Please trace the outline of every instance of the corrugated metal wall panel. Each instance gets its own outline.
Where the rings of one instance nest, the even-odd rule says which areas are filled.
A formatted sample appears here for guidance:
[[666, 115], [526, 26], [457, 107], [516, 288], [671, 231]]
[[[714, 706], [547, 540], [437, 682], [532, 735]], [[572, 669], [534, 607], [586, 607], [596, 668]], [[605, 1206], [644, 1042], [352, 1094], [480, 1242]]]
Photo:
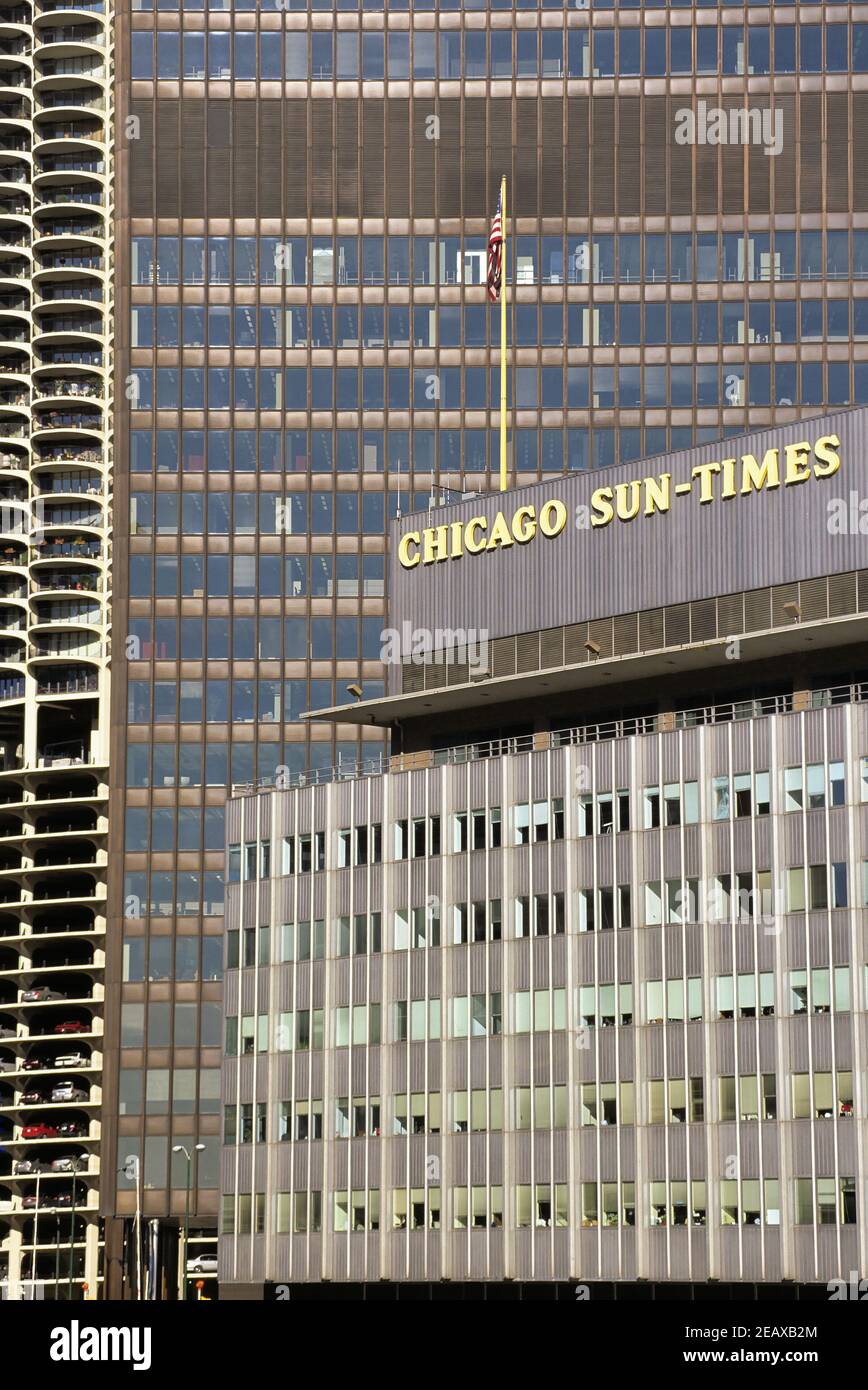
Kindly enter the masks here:
[[[693, 499], [678, 499], [660, 525], [615, 522], [598, 530], [579, 531], [569, 525], [559, 538], [463, 559], [458, 563], [405, 571], [392, 559], [392, 615], [397, 624], [410, 613], [415, 625], [432, 629], [457, 625], [454, 616], [473, 611], [477, 626], [486, 628], [494, 640], [516, 632], [528, 632], [708, 597], [710, 593], [760, 589], [818, 575], [855, 571], [864, 561], [858, 536], [828, 535], [823, 483], [814, 481], [806, 486], [759, 493], [746, 505], [698, 507]], [[785, 426], [727, 441], [732, 457], [832, 432], [842, 438], [842, 464], [834, 486], [845, 486], [868, 444], [868, 411], [863, 409], [826, 416], [810, 423]], [[600, 477], [578, 473], [510, 493], [510, 508], [530, 503], [539, 507], [549, 496], [564, 500], [569, 517], [580, 504], [587, 506]], [[698, 463], [718, 461], [719, 446], [705, 445], [655, 462], [653, 472], [671, 471], [674, 486]], [[501, 504], [497, 494], [437, 510], [437, 524], [478, 514], [493, 518]], [[643, 476], [642, 464], [629, 464], [606, 471], [606, 484]], [[392, 557], [397, 537], [420, 523], [403, 517], [392, 529]], [[757, 627], [767, 626], [770, 613], [759, 611], [750, 615]], [[668, 562], [675, 549], [682, 559], [677, 567]], [[659, 545], [661, 526], [666, 525], [667, 545]], [[565, 566], [569, 566], [570, 584], [563, 585]]]

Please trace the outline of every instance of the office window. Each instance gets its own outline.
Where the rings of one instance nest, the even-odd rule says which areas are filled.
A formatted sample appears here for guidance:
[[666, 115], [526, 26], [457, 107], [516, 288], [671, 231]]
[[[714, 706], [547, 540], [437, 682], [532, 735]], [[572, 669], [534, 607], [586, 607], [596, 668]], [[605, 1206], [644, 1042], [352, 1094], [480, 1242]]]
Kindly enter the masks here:
[[439, 1186], [409, 1189], [403, 1188], [394, 1189], [392, 1195], [392, 1230], [420, 1230], [424, 1229], [439, 1230], [441, 1219], [441, 1192]]
[[735, 773], [731, 778], [727, 775], [713, 777], [712, 782], [712, 819], [725, 820], [732, 818], [748, 818], [754, 815], [768, 815], [770, 810], [769, 772]]
[[839, 861], [828, 866], [824, 864], [808, 866], [807, 872], [803, 867], [787, 869], [787, 912], [803, 912], [807, 909], [811, 911], [847, 907], [847, 864]]
[[649, 1118], [651, 1123], [668, 1123], [672, 1124], [701, 1122], [704, 1117], [703, 1079], [699, 1077], [649, 1080]]
[[702, 981], [698, 976], [684, 980], [679, 978], [662, 981], [646, 981], [646, 1019], [650, 1023], [696, 1021], [702, 1019]]
[[813, 1013], [846, 1012], [850, 1007], [849, 966], [832, 968], [819, 967], [809, 970], [804, 969], [790, 970], [788, 977], [788, 995], [789, 1011], [794, 1014]]
[[457, 813], [453, 816], [453, 852], [459, 853], [472, 849], [499, 848], [501, 844], [501, 807], [487, 808]]
[[276, 1193], [276, 1210], [275, 1225], [278, 1233], [286, 1233], [291, 1231], [296, 1234], [319, 1233], [322, 1228], [322, 1192], [317, 1191], [280, 1192]]
[[409, 1094], [399, 1093], [393, 1099], [393, 1133], [400, 1135], [429, 1133], [436, 1134], [441, 1133], [442, 1109], [440, 1092], [414, 1092]]
[[486, 1187], [481, 1185], [470, 1187], [452, 1187], [453, 1229], [480, 1228], [500, 1228], [503, 1224], [503, 1191], [501, 1186]]
[[295, 961], [318, 960], [324, 958], [326, 934], [324, 920], [317, 920], [313, 922], [308, 921], [282, 924], [279, 937], [279, 961]]
[[796, 1224], [807, 1225], [818, 1225], [855, 1224], [857, 1220], [856, 1180], [851, 1177], [829, 1177], [819, 1176], [815, 1179], [808, 1177], [796, 1177], [794, 1181], [794, 1219]]
[[380, 1230], [380, 1194], [378, 1189], [361, 1189], [349, 1192], [345, 1190], [334, 1192], [334, 1200], [333, 1231], [342, 1233]]
[[468, 996], [459, 996], [452, 999], [452, 1037], [457, 1038], [499, 1035], [502, 1031], [502, 1002], [500, 993], [487, 994], [475, 994]]
[[633, 1082], [615, 1082], [583, 1083], [580, 1087], [580, 1123], [584, 1126], [605, 1126], [634, 1123]]
[[369, 1004], [356, 1005], [352, 1007], [338, 1007], [335, 1011], [335, 1046], [355, 1046], [378, 1045], [380, 1041], [380, 1003]]
[[440, 854], [440, 815], [410, 820], [400, 820], [394, 823], [394, 859], [399, 860], [414, 857], [436, 856]]
[[563, 934], [565, 927], [565, 906], [563, 893], [549, 894], [537, 894], [530, 897], [523, 896], [514, 900], [515, 933], [516, 937], [556, 935]]
[[800, 767], [784, 769], [784, 808], [786, 812], [819, 809], [827, 805], [832, 807], [845, 805], [845, 775], [843, 762], [833, 762], [827, 766], [821, 763], [807, 765], [804, 769]]
[[550, 802], [546, 801], [518, 804], [513, 808], [514, 844], [538, 843], [563, 838], [565, 831], [564, 808], [563, 799], [557, 798]]
[[581, 1224], [582, 1228], [605, 1227], [634, 1227], [636, 1223], [635, 1216], [635, 1185], [631, 1182], [582, 1182], [581, 1187]]
[[502, 931], [501, 899], [492, 899], [487, 902], [484, 900], [468, 903], [453, 904], [453, 931], [452, 940], [454, 944], [500, 940]]
[[566, 1027], [566, 990], [556, 988], [551, 990], [517, 991], [514, 997], [515, 1019], [515, 1032], [559, 1030]]
[[687, 782], [683, 784], [672, 783], [654, 787], [645, 787], [643, 794], [643, 824], [646, 829], [697, 823], [699, 818], [698, 782]]

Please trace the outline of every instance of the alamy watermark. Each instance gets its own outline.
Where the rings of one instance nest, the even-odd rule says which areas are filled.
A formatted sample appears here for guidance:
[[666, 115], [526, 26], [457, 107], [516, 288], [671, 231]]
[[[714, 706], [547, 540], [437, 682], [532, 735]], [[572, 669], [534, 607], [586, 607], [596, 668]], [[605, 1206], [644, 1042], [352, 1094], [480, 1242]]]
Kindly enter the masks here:
[[675, 113], [675, 142], [680, 145], [762, 145], [766, 156], [778, 156], [783, 148], [783, 112], [781, 108], [749, 107], [726, 109], [709, 105], [705, 100], [699, 99], [695, 110], [690, 107], [679, 108]]
[[489, 634], [487, 629], [429, 629], [416, 627], [406, 619], [399, 628], [384, 628], [380, 634], [380, 660], [387, 665], [428, 665], [448, 659], [450, 664], [467, 666], [470, 673], [476, 675], [485, 673], [488, 669]]

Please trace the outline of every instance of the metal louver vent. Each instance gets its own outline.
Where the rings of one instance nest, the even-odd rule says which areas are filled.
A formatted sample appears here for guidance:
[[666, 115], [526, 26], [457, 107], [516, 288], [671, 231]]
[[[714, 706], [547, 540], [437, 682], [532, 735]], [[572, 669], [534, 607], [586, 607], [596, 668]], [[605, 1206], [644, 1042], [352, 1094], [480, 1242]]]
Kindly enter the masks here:
[[827, 616], [827, 582], [824, 578], [802, 581], [799, 586], [799, 604], [801, 611], [801, 620], [807, 622], [821, 620]]
[[645, 651], [658, 650], [664, 646], [664, 621], [663, 608], [641, 612], [639, 616], [639, 642], [640, 650]]
[[638, 613], [616, 616], [613, 621], [613, 655], [622, 655], [637, 652], [639, 648]]
[[517, 672], [528, 672], [540, 670], [539, 649], [539, 632], [534, 632], [520, 635], [516, 639], [516, 663], [515, 668]]
[[544, 630], [540, 635], [540, 669], [547, 669], [557, 667], [565, 664], [564, 649], [564, 629], [560, 628]]
[[613, 652], [613, 636], [612, 631], [613, 625], [611, 617], [589, 623], [589, 639], [599, 647], [599, 653], [594, 653], [594, 659], [612, 656]]
[[785, 611], [785, 605], [799, 604], [799, 586], [796, 582], [774, 587], [771, 591], [771, 619], [770, 626], [782, 626], [793, 622], [794, 615]]
[[668, 607], [664, 610], [665, 646], [669, 647], [687, 644], [690, 640], [690, 608], [689, 603]]
[[409, 694], [420, 693], [424, 688], [424, 669], [423, 665], [404, 664], [402, 671], [402, 692]]
[[849, 573], [830, 576], [828, 583], [829, 605], [829, 616], [833, 617], [846, 615], [857, 611], [857, 586], [855, 573]]
[[445, 661], [435, 662], [426, 663], [423, 669], [425, 673], [424, 684], [424, 688], [429, 690], [444, 687], [447, 683], [447, 670]]
[[476, 681], [582, 664], [592, 659], [655, 651], [790, 625], [795, 621], [812, 622], [868, 610], [868, 569], [712, 598], [658, 609], [622, 614], [550, 629], [495, 639], [489, 644], [487, 666], [471, 669], [468, 660], [456, 661], [453, 656], [466, 656], [466, 652], [438, 653], [439, 661], [425, 664], [406, 663], [402, 673], [402, 691], [409, 694]]
[[568, 626], [564, 630], [564, 658], [565, 664], [577, 664], [588, 659], [588, 653], [585, 646], [588, 634], [587, 624], [582, 623]]
[[490, 644], [491, 664], [491, 677], [505, 676], [514, 674], [516, 669], [515, 652], [515, 639], [511, 637], [496, 639]]
[[712, 640], [717, 636], [717, 620], [716, 603], [714, 599], [694, 601], [690, 606], [690, 640], [694, 643]]
[[744, 628], [744, 595], [740, 593], [717, 598], [717, 628], [719, 636], [724, 637], [742, 632]]
[[745, 611], [744, 632], [764, 630], [771, 626], [771, 615], [770, 592], [767, 588], [762, 590], [750, 591], [745, 594]]

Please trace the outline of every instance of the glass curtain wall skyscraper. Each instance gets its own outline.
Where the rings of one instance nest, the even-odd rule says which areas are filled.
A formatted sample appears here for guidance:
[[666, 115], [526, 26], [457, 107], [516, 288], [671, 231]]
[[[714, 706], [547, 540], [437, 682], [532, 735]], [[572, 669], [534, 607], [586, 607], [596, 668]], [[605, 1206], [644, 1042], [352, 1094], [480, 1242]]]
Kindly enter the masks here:
[[[868, 400], [868, 174], [853, 139], [868, 123], [868, 6], [465, 4], [200, 4], [123, 7], [115, 22], [116, 131], [114, 632], [104, 1142], [112, 1174], [131, 1153], [141, 1156], [143, 1214], [172, 1232], [183, 1213], [190, 1146], [194, 1228], [213, 1229], [218, 1205], [225, 797], [228, 786], [317, 775], [381, 749], [378, 733], [298, 724], [301, 711], [340, 702], [349, 683], [379, 694], [386, 520], [442, 489], [487, 490], [498, 475], [498, 311], [486, 302], [486, 240], [501, 178], [507, 176], [510, 366], [510, 480], [523, 484], [568, 469], [597, 468]], [[122, 1176], [103, 1188], [103, 1214], [129, 1218], [136, 1208], [136, 1184]], [[109, 1249], [122, 1257], [120, 1222], [110, 1222]]]

